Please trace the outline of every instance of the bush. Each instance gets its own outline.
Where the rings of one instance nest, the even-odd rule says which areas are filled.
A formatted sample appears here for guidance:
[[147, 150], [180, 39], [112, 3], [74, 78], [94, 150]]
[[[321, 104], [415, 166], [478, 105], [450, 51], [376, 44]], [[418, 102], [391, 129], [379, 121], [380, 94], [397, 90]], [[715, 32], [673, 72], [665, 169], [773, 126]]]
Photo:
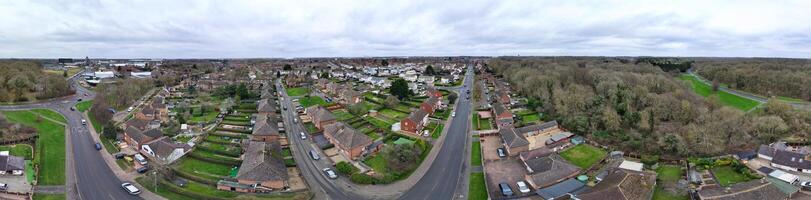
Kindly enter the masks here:
[[346, 175], [351, 175], [356, 173], [359, 172], [359, 169], [345, 161], [341, 161], [336, 164], [336, 170], [340, 173]]
[[354, 174], [350, 176], [350, 180], [354, 183], [361, 184], [370, 184], [374, 183], [374, 178], [368, 175], [360, 173], [356, 174]]
[[648, 166], [652, 166], [659, 162], [659, 156], [657, 155], [642, 155], [641, 158], [641, 162], [646, 165]]
[[732, 159], [726, 158], [722, 159], [715, 160], [714, 165], [715, 166], [728, 166], [732, 164], [733, 163]]

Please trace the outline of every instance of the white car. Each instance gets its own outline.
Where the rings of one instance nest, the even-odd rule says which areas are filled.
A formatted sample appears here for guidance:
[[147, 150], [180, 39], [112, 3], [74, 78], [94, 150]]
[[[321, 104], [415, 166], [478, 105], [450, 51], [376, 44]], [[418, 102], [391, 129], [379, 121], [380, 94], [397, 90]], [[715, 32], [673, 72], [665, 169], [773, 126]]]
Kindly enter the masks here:
[[133, 111], [134, 108], [133, 107], [129, 107], [127, 110], [127, 112], [129, 112]]
[[135, 156], [134, 157], [137, 162], [139, 162], [139, 164], [144, 165], [148, 164], [148, 163], [145, 157], [139, 153], [140, 154], [135, 154]]
[[529, 193], [530, 191], [530, 190], [527, 185], [524, 181], [519, 181], [515, 184], [517, 184], [518, 188], [521, 193]]
[[86, 120], [84, 119], [81, 120], [82, 125], [86, 125]]
[[455, 111], [451, 113], [451, 117], [455, 117]]
[[121, 184], [122, 188], [130, 194], [132, 195], [136, 195], [141, 193], [140, 189], [139, 189], [135, 186], [132, 184], [128, 182], [123, 182], [125, 183]]
[[304, 132], [300, 132], [300, 136], [302, 140], [306, 140], [307, 138], [306, 134]]
[[325, 168], [322, 170], [328, 178], [333, 179], [337, 179], [338, 177], [334, 170], [333, 170], [329, 168]]
[[811, 190], [811, 182], [807, 182], [809, 181], [800, 183], [800, 185], [803, 189], [810, 190]]

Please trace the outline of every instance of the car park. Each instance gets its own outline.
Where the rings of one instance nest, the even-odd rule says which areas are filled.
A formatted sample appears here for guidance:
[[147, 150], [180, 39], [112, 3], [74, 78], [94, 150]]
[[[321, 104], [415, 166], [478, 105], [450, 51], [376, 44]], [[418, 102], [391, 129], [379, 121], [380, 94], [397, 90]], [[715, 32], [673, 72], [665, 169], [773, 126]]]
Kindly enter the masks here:
[[335, 171], [330, 168], [325, 168], [322, 170], [328, 178], [333, 179], [337, 179], [338, 177], [338, 176], [335, 172]]
[[522, 181], [519, 181], [516, 183], [518, 187], [518, 189], [521, 193], [525, 193], [525, 194], [530, 192], [531, 191], [527, 185], [526, 182]]
[[309, 153], [311, 157], [313, 160], [319, 160], [320, 158], [320, 157], [317, 152], [317, 151], [313, 149], [312, 151], [311, 149]]
[[497, 150], [498, 156], [504, 158], [502, 157], [506, 157], [506, 155], [503, 148], [498, 148]]
[[499, 187], [503, 196], [510, 196], [514, 195], [514, 194], [510, 187], [507, 183], [501, 183], [500, 182]]
[[135, 186], [132, 184], [128, 182], [125, 182], [121, 184], [122, 188], [130, 194], [132, 195], [136, 195], [141, 193], [140, 189], [139, 189]]

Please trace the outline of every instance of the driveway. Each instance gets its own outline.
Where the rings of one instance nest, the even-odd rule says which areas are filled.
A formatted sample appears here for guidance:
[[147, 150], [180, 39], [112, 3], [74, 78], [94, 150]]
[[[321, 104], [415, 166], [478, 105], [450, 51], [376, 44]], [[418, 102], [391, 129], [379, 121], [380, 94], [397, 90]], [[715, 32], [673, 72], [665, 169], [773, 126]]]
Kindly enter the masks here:
[[495, 161], [487, 162], [484, 163], [484, 168], [486, 176], [486, 180], [489, 196], [495, 199], [504, 198], [499, 188], [498, 184], [503, 183], [507, 183], [513, 190], [514, 194], [518, 195], [519, 193], [516, 183], [518, 181], [524, 181], [526, 170], [521, 161], [515, 158], [508, 158]]

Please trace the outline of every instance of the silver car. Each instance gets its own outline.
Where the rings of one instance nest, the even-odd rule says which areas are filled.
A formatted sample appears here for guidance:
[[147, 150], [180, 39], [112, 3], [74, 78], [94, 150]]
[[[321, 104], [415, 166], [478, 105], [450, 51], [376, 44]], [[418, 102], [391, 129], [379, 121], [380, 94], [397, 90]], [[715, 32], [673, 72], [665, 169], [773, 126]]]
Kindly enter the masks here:
[[328, 178], [333, 179], [337, 179], [338, 177], [334, 170], [333, 170], [330, 168], [326, 168], [322, 169], [322, 170]]
[[123, 182], [125, 183], [121, 184], [122, 188], [130, 194], [133, 195], [137, 195], [141, 193], [140, 189], [139, 189], [135, 186], [132, 184], [128, 182]]

